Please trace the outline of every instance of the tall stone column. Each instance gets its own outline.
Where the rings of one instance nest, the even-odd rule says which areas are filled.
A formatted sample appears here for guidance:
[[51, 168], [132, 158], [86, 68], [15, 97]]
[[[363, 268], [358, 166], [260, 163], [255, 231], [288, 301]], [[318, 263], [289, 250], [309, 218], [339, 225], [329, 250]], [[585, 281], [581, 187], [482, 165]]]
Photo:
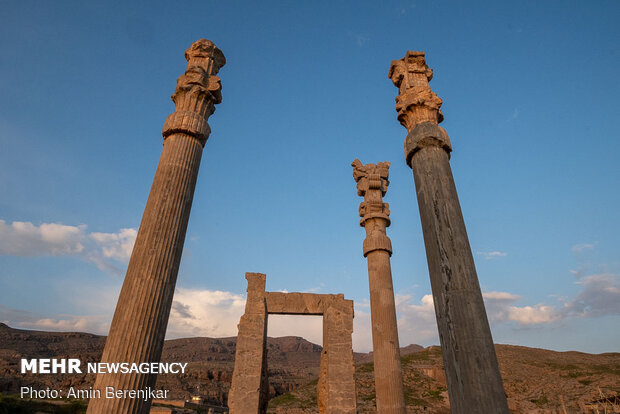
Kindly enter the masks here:
[[440, 109], [442, 101], [428, 86], [434, 72], [426, 65], [424, 52], [409, 51], [403, 59], [392, 62], [388, 76], [399, 89], [396, 105], [399, 121], [409, 132], [405, 141], [405, 153], [406, 161], [413, 171], [425, 244], [434, 302], [452, 412], [472, 414], [509, 413], [506, 397], [475, 267], [449, 161], [451, 146], [447, 133], [438, 124], [444, 119]]
[[229, 414], [262, 414], [266, 412], [268, 400], [267, 355], [266, 341], [267, 337], [267, 326], [268, 316], [265, 297], [265, 291], [266, 275], [258, 273], [245, 273], [248, 284], [245, 311], [238, 326], [238, 333], [236, 345], [235, 363], [232, 381], [228, 399]]
[[357, 183], [357, 193], [365, 199], [359, 206], [360, 224], [366, 231], [366, 238], [363, 244], [363, 254], [368, 261], [374, 368], [377, 412], [383, 414], [402, 414], [406, 413], [401, 366], [396, 314], [390, 260], [392, 252], [391, 242], [386, 233], [386, 227], [390, 225], [389, 205], [382, 200], [388, 188], [389, 162], [362, 165], [357, 159], [352, 163], [354, 179]]
[[[185, 237], [202, 151], [210, 132], [207, 120], [215, 109], [214, 105], [221, 102], [220, 79], [215, 75], [226, 62], [223, 54], [210, 40], [202, 39], [194, 43], [184, 54], [188, 62], [186, 73], [178, 78], [175, 94], [171, 95], [177, 110], [166, 119], [163, 129], [164, 144], [161, 156], [145, 209], [102, 357], [102, 362], [160, 362], [161, 354]], [[149, 398], [105, 398], [105, 387], [139, 390], [155, 386], [156, 374], [118, 373], [114, 374], [98, 374], [94, 388], [102, 391], [102, 398], [90, 400], [88, 413], [148, 413], [151, 403]]]

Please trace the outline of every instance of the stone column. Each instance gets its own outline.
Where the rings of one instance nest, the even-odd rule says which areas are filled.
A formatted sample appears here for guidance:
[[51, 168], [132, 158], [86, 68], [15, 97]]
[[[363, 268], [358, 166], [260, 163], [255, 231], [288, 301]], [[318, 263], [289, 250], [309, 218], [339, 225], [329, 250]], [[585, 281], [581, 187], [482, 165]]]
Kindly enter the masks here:
[[428, 86], [434, 72], [426, 65], [424, 52], [409, 51], [403, 59], [392, 62], [388, 76], [399, 89], [396, 105], [399, 121], [409, 132], [405, 141], [405, 152], [406, 162], [413, 170], [439, 333], [443, 356], [452, 413], [509, 413], [506, 397], [472, 255], [449, 161], [451, 146], [447, 133], [438, 124], [444, 119], [440, 109], [442, 101]]
[[352, 343], [353, 321], [353, 301], [345, 300], [343, 295], [338, 295], [336, 300], [326, 307], [323, 316], [323, 351], [321, 363], [320, 381], [317, 393], [319, 400], [318, 404], [321, 413], [330, 414], [356, 414], [356, 397]]
[[[210, 132], [207, 119], [215, 110], [214, 105], [221, 102], [220, 81], [216, 74], [225, 63], [224, 55], [210, 40], [200, 39], [184, 53], [188, 63], [186, 73], [178, 78], [176, 92], [171, 96], [177, 110], [166, 119], [163, 129], [164, 146], [145, 209], [102, 357], [102, 362], [159, 362], [161, 354], [186, 232], [202, 151]], [[102, 399], [91, 399], [87, 413], [149, 413], [151, 399], [132, 398], [122, 399], [104, 397], [106, 387], [141, 390], [148, 387], [155, 388], [156, 374], [98, 374], [94, 388], [102, 391]]]
[[267, 358], [266, 340], [267, 336], [267, 320], [268, 316], [265, 298], [265, 289], [266, 275], [258, 273], [246, 273], [246, 278], [248, 282], [247, 297], [245, 312], [239, 323], [233, 377], [228, 399], [229, 414], [262, 414], [266, 412], [268, 399]]
[[389, 162], [362, 165], [357, 159], [352, 163], [354, 179], [357, 183], [357, 194], [364, 197], [364, 201], [360, 204], [359, 213], [361, 218], [360, 225], [366, 229], [366, 238], [363, 244], [363, 254], [368, 260], [374, 367], [377, 412], [383, 414], [402, 414], [406, 413], [400, 358], [400, 354], [396, 314], [390, 260], [392, 249], [390, 240], [386, 233], [386, 227], [390, 225], [389, 213], [389, 205], [381, 200], [388, 188]]

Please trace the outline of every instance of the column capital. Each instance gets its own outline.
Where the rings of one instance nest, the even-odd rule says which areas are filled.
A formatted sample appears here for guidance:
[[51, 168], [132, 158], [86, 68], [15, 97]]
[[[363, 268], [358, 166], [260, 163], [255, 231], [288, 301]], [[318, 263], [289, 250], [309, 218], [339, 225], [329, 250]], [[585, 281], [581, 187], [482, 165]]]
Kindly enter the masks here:
[[194, 136], [204, 146], [210, 134], [210, 128], [207, 121], [210, 116], [215, 110], [215, 104], [220, 104], [222, 99], [221, 90], [221, 79], [216, 75], [221, 67], [225, 65], [226, 61], [222, 51], [212, 42], [206, 39], [199, 39], [186, 50], [185, 57], [188, 62], [186, 72], [178, 78], [175, 92], [171, 97], [176, 107], [176, 112], [172, 113], [165, 121], [162, 132], [164, 139], [175, 133], [182, 133]]
[[389, 172], [390, 162], [380, 162], [376, 164], [367, 164], [363, 165], [360, 160], [356, 159], [352, 162], [353, 172], [353, 176], [357, 184], [357, 194], [364, 197], [364, 201], [359, 205], [359, 214], [362, 218], [360, 222], [360, 226], [364, 226], [366, 221], [372, 218], [382, 218], [386, 220], [388, 226], [390, 222], [389, 215], [389, 204], [383, 202], [382, 197], [386, 194], [389, 183]]
[[381, 190], [381, 197], [386, 194], [389, 183], [389, 172], [390, 162], [380, 162], [376, 164], [369, 163], [364, 165], [359, 159], [355, 159], [351, 165], [353, 168], [353, 177], [357, 184], [357, 194], [364, 197], [369, 190]]
[[390, 217], [389, 204], [383, 202], [382, 197], [387, 193], [390, 162], [380, 162], [376, 164], [367, 164], [363, 165], [360, 160], [355, 159], [351, 165], [353, 166], [353, 176], [357, 184], [357, 194], [364, 197], [364, 201], [359, 205], [360, 226], [365, 227], [367, 235], [363, 245], [363, 254], [366, 258], [369, 252], [376, 250], [386, 250], [391, 256], [392, 250], [391, 243], [385, 232], [385, 228], [390, 225]]
[[433, 76], [433, 70], [427, 66], [425, 59], [425, 52], [417, 51], [408, 51], [403, 59], [392, 61], [389, 71], [388, 76], [399, 90], [399, 94], [396, 98], [396, 109], [398, 113], [398, 121], [410, 132], [418, 123], [429, 122], [437, 124], [443, 121], [443, 115], [440, 109], [443, 101], [430, 89], [429, 82]]

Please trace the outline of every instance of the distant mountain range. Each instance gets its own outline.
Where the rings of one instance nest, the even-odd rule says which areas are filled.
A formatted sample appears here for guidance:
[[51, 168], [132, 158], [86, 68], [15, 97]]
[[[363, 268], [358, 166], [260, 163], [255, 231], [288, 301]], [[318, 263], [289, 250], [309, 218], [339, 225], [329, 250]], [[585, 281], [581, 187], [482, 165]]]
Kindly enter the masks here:
[[[495, 345], [507, 395], [513, 412], [524, 413], [536, 410], [562, 409], [562, 403], [569, 412], [578, 412], [580, 404], [608, 395], [620, 394], [620, 353], [590, 354], [575, 352], [561, 352], [507, 345]], [[20, 374], [20, 358], [79, 358], [83, 363], [99, 361], [106, 337], [85, 333], [63, 333], [15, 329], [0, 323], [0, 393], [18, 393], [21, 386], [45, 387], [66, 389], [70, 386], [86, 389], [94, 383], [94, 374], [62, 374], [54, 375]], [[163, 362], [189, 362], [188, 373], [158, 375], [157, 388], [170, 389], [170, 399], [188, 399], [191, 395], [200, 394], [212, 404], [226, 405], [234, 364], [236, 337], [225, 338], [186, 338], [166, 341], [162, 357]], [[271, 398], [269, 413], [316, 412], [316, 382], [322, 348], [299, 337], [268, 338], [268, 368]], [[449, 406], [440, 348], [410, 345], [401, 349], [407, 405], [414, 411], [449, 413]], [[354, 353], [359, 412], [375, 412], [372, 353]]]

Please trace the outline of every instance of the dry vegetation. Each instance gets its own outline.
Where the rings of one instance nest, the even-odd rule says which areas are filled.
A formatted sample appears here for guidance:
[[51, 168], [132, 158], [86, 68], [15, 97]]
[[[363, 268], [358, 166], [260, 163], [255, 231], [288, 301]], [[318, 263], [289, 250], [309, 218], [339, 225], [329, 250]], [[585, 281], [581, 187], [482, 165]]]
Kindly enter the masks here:
[[[568, 412], [579, 412], [579, 402], [590, 401], [599, 397], [601, 392], [606, 395], [620, 394], [620, 353], [590, 354], [575, 352], [561, 352], [507, 345], [497, 345], [496, 349], [511, 410], [516, 413], [527, 413], [539, 410], [561, 410], [562, 399]], [[21, 375], [18, 366], [20, 358], [51, 357], [79, 357], [83, 362], [99, 360], [105, 337], [82, 333], [59, 333], [19, 330], [0, 324], [0, 391], [3, 395], [0, 405], [14, 403], [6, 394], [18, 392], [21, 385], [62, 388], [70, 385], [87, 388], [94, 382], [94, 375]], [[189, 338], [166, 341], [163, 360], [189, 362], [189, 373], [182, 375], [159, 375], [157, 387], [171, 390], [171, 398], [185, 399], [199, 390], [213, 404], [225, 404], [234, 366], [235, 338]], [[301, 338], [293, 337], [268, 339], [271, 401], [269, 413], [317, 413], [316, 387], [321, 348]], [[449, 404], [440, 347], [423, 348], [415, 345], [401, 349], [403, 373], [408, 412], [449, 413]], [[374, 370], [371, 354], [355, 354], [358, 407], [360, 413], [375, 413]], [[80, 404], [65, 408], [80, 413]]]

